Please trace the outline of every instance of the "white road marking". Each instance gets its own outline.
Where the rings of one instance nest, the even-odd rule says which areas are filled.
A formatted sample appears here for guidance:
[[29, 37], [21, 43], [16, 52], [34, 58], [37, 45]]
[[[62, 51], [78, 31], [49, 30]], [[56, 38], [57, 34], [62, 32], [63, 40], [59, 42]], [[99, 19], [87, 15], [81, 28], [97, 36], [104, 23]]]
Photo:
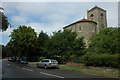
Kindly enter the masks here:
[[34, 70], [28, 69], [25, 70], [32, 71]]
[[45, 75], [52, 76], [60, 78], [64, 78], [64, 77], [56, 75], [53, 75], [48, 73], [40, 72], [40, 73]]
[[21, 68], [24, 69], [26, 68]]
[[34, 70], [23, 68], [22, 69], [30, 71], [32, 71]]

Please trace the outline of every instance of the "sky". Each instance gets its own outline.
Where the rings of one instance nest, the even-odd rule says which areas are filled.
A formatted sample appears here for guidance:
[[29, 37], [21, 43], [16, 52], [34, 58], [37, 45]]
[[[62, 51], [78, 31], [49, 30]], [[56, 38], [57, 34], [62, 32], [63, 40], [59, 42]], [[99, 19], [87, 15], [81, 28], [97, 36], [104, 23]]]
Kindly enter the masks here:
[[[41, 31], [41, 30], [45, 32], [49, 35], [53, 34], [51, 33], [60, 30], [62, 30], [64, 26], [68, 25], [81, 19], [86, 18], [87, 14], [87, 10], [88, 10], [96, 6], [100, 7], [106, 10], [107, 12], [107, 21], [108, 27], [114, 27], [118, 26], [118, 2], [92, 2], [94, 1], [88, 2], [87, 1], [85, 2], [50, 2], [30, 2], [31, 1], [25, 2], [18, 2], [20, 1], [16, 2], [13, 0], [11, 2], [6, 0], [6, 2], [2, 2], [2, 5], [0, 4], [4, 9], [4, 12], [8, 19], [8, 20], [13, 27], [11, 28], [9, 28], [5, 31], [4, 32], [0, 32], [0, 38], [1, 36], [0, 44], [6, 45], [9, 42], [10, 38], [9, 36], [13, 29], [19, 28], [18, 27], [19, 25], [23, 25], [30, 26], [34, 29], [35, 29], [35, 33], [36, 31], [38, 35]], [[34, 0], [30, 0], [32, 1]]]

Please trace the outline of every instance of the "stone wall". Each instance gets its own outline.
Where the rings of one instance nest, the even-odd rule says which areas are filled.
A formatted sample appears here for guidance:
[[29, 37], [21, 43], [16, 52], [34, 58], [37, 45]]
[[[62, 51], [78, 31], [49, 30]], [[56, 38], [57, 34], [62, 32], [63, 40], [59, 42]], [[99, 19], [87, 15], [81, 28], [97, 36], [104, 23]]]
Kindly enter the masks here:
[[[100, 30], [104, 28], [107, 28], [107, 20], [106, 11], [104, 10], [102, 10], [98, 8], [95, 9], [90, 11], [87, 11], [87, 19], [95, 21], [97, 24], [97, 32], [98, 34]], [[92, 13], [93, 15], [91, 18]]]
[[84, 37], [84, 41], [86, 44], [87, 47], [88, 45], [89, 41], [88, 43], [90, 36], [91, 38], [91, 36], [96, 34], [96, 24], [93, 22], [81, 22], [79, 23], [78, 23], [71, 25], [70, 26], [65, 28], [65, 29], [69, 29], [73, 31], [71, 32], [76, 32], [77, 34], [77, 38], [80, 37]]

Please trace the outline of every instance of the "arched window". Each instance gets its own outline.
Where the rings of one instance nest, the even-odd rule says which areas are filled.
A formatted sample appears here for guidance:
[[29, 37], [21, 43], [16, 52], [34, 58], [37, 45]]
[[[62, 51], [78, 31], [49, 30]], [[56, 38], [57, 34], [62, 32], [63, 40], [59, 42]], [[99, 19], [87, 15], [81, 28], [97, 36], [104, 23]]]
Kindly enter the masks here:
[[92, 20], [93, 20], [94, 15], [92, 13], [90, 16], [91, 21]]
[[103, 19], [103, 13], [100, 14], [102, 19]]
[[103, 13], [101, 13], [101, 16], [103, 16]]
[[79, 31], [81, 31], [81, 25], [79, 28]]
[[94, 17], [93, 13], [92, 15], [91, 13], [90, 17]]

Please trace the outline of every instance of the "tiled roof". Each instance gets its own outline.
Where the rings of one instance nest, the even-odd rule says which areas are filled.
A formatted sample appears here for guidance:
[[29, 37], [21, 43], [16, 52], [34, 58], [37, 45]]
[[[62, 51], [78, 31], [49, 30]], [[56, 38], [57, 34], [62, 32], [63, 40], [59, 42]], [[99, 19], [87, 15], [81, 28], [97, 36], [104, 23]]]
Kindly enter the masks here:
[[82, 19], [78, 21], [74, 22], [76, 23], [79, 22], [92, 22], [97, 23], [91, 20], [87, 19], [83, 18], [85, 19]]
[[74, 24], [82, 22], [92, 22], [96, 24], [97, 24], [97, 23], [91, 20], [85, 19], [86, 18], [82, 19], [71, 24], [67, 26], [63, 27], [63, 29], [68, 27]]

